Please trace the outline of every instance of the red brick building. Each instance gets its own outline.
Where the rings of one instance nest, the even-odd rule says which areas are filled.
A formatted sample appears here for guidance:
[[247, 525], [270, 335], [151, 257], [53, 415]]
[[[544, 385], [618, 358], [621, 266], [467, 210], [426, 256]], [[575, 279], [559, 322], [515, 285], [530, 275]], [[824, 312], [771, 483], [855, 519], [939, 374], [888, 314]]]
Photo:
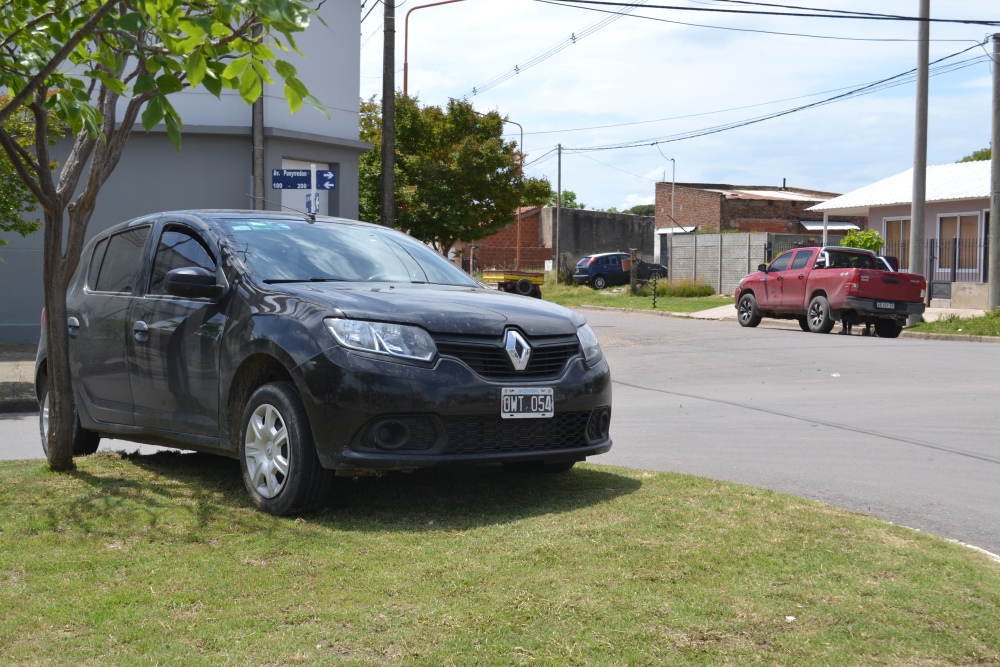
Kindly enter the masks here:
[[[459, 242], [455, 244], [455, 255], [465, 259], [474, 254], [476, 267], [480, 269], [514, 269], [517, 258], [518, 222], [512, 222], [497, 233], [471, 243]], [[545, 260], [552, 260], [552, 249], [544, 245], [539, 232], [540, 207], [525, 207], [520, 209], [520, 262], [522, 270], [533, 271], [543, 271]], [[469, 246], [476, 246], [471, 252]]]
[[[674, 205], [675, 221], [671, 225], [672, 186], [671, 182], [657, 182], [655, 192], [655, 217], [657, 229], [674, 228], [683, 227], [685, 232], [695, 228], [700, 232], [734, 231], [807, 234], [816, 232], [816, 222], [822, 231], [822, 213], [806, 210], [815, 205], [838, 196], [834, 193], [788, 187], [766, 186], [737, 186], [725, 184], [679, 183], [675, 184], [676, 198]], [[867, 227], [867, 218], [862, 216], [837, 216], [830, 218], [829, 229], [843, 232], [850, 229]]]

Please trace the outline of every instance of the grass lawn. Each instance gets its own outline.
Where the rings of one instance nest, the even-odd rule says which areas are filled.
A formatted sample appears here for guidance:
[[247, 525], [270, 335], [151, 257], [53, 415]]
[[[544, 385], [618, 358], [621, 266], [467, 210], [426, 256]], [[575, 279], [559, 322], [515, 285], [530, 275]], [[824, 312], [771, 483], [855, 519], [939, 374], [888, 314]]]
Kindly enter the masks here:
[[950, 315], [934, 322], [922, 322], [907, 330], [929, 333], [940, 333], [975, 336], [1000, 336], [1000, 309], [995, 309], [979, 317], [960, 318], [954, 315]]
[[[612, 287], [601, 290], [595, 290], [587, 286], [570, 286], [557, 284], [554, 280], [548, 279], [542, 289], [542, 299], [569, 307], [575, 307], [591, 305], [633, 309], [652, 309], [652, 296], [643, 297], [630, 295], [628, 286]], [[656, 311], [668, 312], [695, 312], [725, 305], [733, 305], [733, 298], [729, 296], [721, 296], [717, 296], [687, 298], [683, 297], [657, 297]]]
[[497, 466], [432, 470], [373, 479], [340, 479], [327, 509], [294, 520], [270, 517], [250, 509], [236, 462], [203, 455], [160, 454], [147, 457], [100, 454], [78, 460], [79, 470], [69, 474], [49, 473], [41, 461], [0, 462], [0, 663], [98, 665], [411, 665], [939, 665], [1000, 663], [1000, 565], [965, 547], [857, 514], [785, 495], [687, 476], [584, 465], [562, 476], [511, 474]]

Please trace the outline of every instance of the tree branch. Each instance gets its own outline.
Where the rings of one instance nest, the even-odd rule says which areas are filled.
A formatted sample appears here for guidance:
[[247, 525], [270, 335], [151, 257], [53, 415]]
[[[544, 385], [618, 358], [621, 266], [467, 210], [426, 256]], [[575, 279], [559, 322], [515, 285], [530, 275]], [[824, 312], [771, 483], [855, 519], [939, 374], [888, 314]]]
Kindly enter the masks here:
[[96, 27], [118, 2], [117, 0], [105, 0], [104, 4], [99, 7], [85, 24], [81, 26], [53, 57], [28, 81], [27, 85], [13, 97], [9, 101], [0, 111], [0, 125], [11, 116], [13, 112], [25, 105], [32, 96], [69, 56], [85, 38], [89, 36]]

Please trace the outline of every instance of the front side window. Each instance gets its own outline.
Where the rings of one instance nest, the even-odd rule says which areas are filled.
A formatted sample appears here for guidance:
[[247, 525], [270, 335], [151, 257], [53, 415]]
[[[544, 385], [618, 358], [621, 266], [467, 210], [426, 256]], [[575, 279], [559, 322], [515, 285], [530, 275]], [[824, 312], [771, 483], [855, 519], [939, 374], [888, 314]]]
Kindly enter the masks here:
[[793, 253], [789, 251], [784, 253], [772, 261], [768, 268], [769, 272], [783, 271], [787, 269]]
[[309, 223], [303, 220], [261, 217], [257, 219], [236, 218], [219, 220], [219, 224], [230, 243], [235, 254], [261, 280], [272, 283], [322, 281], [430, 283], [474, 287], [478, 283], [434, 250], [407, 235], [364, 225], [323, 222]]
[[108, 239], [103, 239], [97, 243], [93, 252], [88, 270], [87, 285], [88, 289], [92, 290], [96, 290], [97, 281], [98, 277], [108, 244]]
[[95, 289], [102, 292], [131, 293], [137, 275], [142, 264], [142, 251], [149, 233], [149, 227], [145, 226], [127, 230], [109, 237], [107, 248], [95, 284]]
[[207, 249], [196, 235], [186, 230], [175, 228], [168, 229], [162, 233], [155, 257], [148, 293], [156, 295], [166, 294], [165, 287], [165, 280], [168, 272], [177, 268], [200, 267], [214, 273], [216, 269], [215, 261]]

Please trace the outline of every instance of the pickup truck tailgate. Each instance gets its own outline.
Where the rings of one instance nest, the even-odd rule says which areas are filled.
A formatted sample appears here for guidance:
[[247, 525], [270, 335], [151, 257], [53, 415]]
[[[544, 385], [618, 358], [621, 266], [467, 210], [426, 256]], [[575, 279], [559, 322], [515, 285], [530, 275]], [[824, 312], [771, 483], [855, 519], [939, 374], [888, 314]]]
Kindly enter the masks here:
[[861, 298], [876, 299], [880, 301], [905, 302], [919, 302], [923, 301], [926, 284], [924, 278], [918, 274], [864, 269], [854, 269], [857, 275], [851, 279], [852, 282], [856, 280], [858, 284], [858, 291], [856, 295]]

